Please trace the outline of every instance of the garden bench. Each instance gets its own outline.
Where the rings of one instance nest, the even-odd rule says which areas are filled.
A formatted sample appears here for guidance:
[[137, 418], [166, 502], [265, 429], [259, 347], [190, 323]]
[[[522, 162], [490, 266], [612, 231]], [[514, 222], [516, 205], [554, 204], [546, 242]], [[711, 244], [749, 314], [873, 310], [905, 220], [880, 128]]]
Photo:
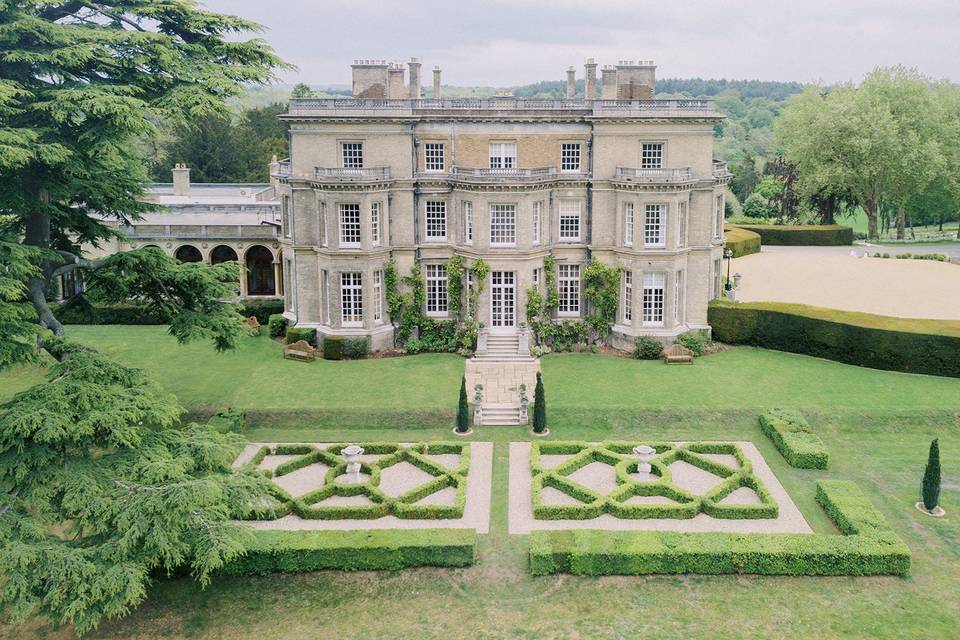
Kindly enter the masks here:
[[245, 323], [248, 327], [250, 331], [251, 335], [259, 336], [261, 331], [261, 326], [259, 322], [255, 316], [251, 316], [245, 320]]
[[291, 359], [308, 362], [312, 362], [317, 356], [317, 350], [304, 340], [301, 340], [286, 346], [283, 351], [283, 357], [286, 359]]
[[693, 352], [690, 350], [678, 344], [675, 344], [663, 351], [662, 358], [666, 364], [670, 364], [683, 363], [692, 364], [694, 359]]

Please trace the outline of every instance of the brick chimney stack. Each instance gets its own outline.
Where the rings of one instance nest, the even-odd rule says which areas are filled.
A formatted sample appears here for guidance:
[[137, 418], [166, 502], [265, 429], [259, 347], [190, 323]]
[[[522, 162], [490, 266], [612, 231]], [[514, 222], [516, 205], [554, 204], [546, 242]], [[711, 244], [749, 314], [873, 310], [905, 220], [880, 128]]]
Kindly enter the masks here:
[[575, 97], [576, 90], [575, 68], [571, 65], [567, 71], [567, 76], [566, 97], [571, 99]]
[[438, 99], [441, 97], [441, 69], [439, 66], [435, 66], [433, 70], [433, 98]]
[[417, 58], [412, 58], [408, 64], [409, 74], [409, 98], [414, 99], [419, 99], [421, 96], [421, 64]]
[[588, 100], [592, 100], [596, 98], [596, 75], [597, 65], [593, 58], [588, 58], [584, 66], [586, 74], [585, 77], [586, 84], [585, 89], [585, 98]]
[[173, 180], [173, 195], [178, 196], [188, 196], [190, 192], [190, 170], [184, 163], [177, 163], [172, 170]]

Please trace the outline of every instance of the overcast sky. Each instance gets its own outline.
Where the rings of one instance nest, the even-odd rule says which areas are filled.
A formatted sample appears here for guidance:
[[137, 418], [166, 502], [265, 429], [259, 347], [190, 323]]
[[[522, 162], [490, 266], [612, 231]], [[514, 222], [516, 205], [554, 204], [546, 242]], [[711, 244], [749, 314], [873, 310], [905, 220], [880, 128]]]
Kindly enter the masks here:
[[548, 79], [564, 80], [564, 69], [573, 64], [582, 79], [584, 58], [594, 57], [599, 64], [614, 64], [621, 59], [654, 59], [658, 76], [813, 81], [858, 80], [874, 66], [900, 64], [916, 67], [929, 76], [960, 81], [960, 0], [573, 0], [443, 0], [201, 0], [209, 9], [236, 14], [264, 24], [266, 38], [283, 59], [299, 68], [282, 74], [281, 81], [318, 85], [350, 83], [349, 65], [355, 57], [403, 61], [416, 55], [424, 64], [423, 85], [430, 85], [433, 65], [442, 66], [444, 84], [508, 86]]

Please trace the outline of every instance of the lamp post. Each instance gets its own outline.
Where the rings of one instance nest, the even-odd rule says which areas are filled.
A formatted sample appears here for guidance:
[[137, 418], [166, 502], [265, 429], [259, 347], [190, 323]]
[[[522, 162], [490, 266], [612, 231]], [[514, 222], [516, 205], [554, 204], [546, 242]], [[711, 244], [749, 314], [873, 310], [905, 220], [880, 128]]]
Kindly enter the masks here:
[[733, 287], [731, 282], [730, 275], [732, 260], [734, 254], [732, 249], [727, 248], [724, 254], [727, 260], [727, 277], [726, 282], [724, 288], [727, 292], [731, 291]]

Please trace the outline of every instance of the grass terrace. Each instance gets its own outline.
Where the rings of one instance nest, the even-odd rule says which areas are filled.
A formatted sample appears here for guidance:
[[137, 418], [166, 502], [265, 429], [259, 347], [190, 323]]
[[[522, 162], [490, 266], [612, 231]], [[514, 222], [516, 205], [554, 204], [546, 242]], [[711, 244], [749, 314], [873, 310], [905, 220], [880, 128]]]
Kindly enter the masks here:
[[[424, 639], [487, 638], [615, 638], [632, 636], [736, 638], [947, 638], [960, 636], [960, 519], [960, 480], [955, 459], [960, 447], [960, 380], [871, 370], [797, 355], [738, 347], [682, 367], [593, 355], [557, 355], [543, 359], [551, 437], [539, 441], [752, 441], [816, 535], [842, 535], [817, 500], [818, 480], [853, 481], [912, 553], [910, 577], [811, 577], [674, 575], [588, 577], [572, 575], [531, 576], [529, 564], [530, 536], [508, 534], [508, 453], [511, 442], [532, 440], [527, 428], [482, 428], [462, 441], [493, 442], [492, 500], [489, 534], [478, 535], [478, 563], [468, 567], [418, 568], [395, 572], [322, 572], [220, 577], [204, 590], [188, 579], [161, 579], [151, 590], [147, 602], [122, 621], [104, 623], [90, 638], [187, 638], [283, 640], [321, 635], [342, 638], [400, 637]], [[463, 363], [459, 357], [430, 355], [365, 361], [298, 363], [281, 360], [279, 346], [264, 338], [244, 340], [238, 352], [217, 356], [206, 343], [181, 348], [159, 327], [68, 327], [71, 336], [150, 371], [193, 412], [209, 412], [229, 405], [247, 408], [255, 418], [245, 434], [252, 442], [448, 442]], [[777, 405], [799, 408], [829, 454], [827, 470], [793, 468], [761, 429], [757, 415]], [[934, 520], [915, 510], [928, 443], [938, 436], [945, 461], [941, 502], [949, 515]], [[0, 625], [0, 638], [67, 640], [73, 632], [37, 625], [25, 629]], [[0, 375], [0, 396], [5, 397], [39, 379], [37, 368], [23, 368]]]

